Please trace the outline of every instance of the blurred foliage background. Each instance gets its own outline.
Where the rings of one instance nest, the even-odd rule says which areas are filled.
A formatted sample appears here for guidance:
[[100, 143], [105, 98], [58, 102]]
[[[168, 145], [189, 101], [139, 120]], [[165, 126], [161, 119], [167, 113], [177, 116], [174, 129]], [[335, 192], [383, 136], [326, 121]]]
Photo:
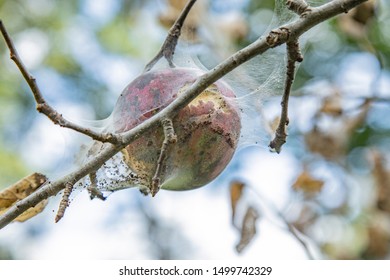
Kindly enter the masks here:
[[[239, 153], [222, 177], [205, 189], [183, 194], [165, 192], [159, 201], [153, 202], [132, 190], [91, 208], [87, 199], [74, 207], [88, 212], [75, 219], [82, 223], [94, 221], [84, 239], [96, 242], [96, 252], [87, 247], [76, 245], [82, 233], [73, 230], [68, 245], [72, 247], [76, 256], [107, 258], [173, 259], [180, 258], [257, 257], [260, 250], [265, 256], [306, 258], [306, 254], [287, 255], [287, 248], [273, 241], [276, 252], [271, 253], [259, 245], [269, 222], [290, 236], [285, 223], [295, 226], [297, 234], [310, 244], [308, 249], [318, 258], [341, 259], [390, 259], [390, 123], [388, 119], [390, 111], [390, 28], [388, 0], [371, 0], [353, 11], [321, 24], [307, 40], [304, 59], [297, 73], [290, 109], [289, 137], [281, 155], [269, 154], [266, 145], [246, 149]], [[159, 48], [183, 1], [72, 0], [66, 1], [40, 0], [0, 0], [0, 15], [27, 66], [36, 78], [47, 100], [65, 116], [78, 121], [103, 119], [109, 116], [117, 97], [126, 84], [139, 74]], [[0, 43], [0, 189], [35, 171], [55, 177], [65, 173], [72, 165], [82, 137], [56, 127], [35, 111], [35, 104], [29, 89], [20, 73], [10, 60], [5, 44]], [[214, 26], [223, 36], [215, 34], [219, 41], [212, 47], [223, 57], [255, 40], [267, 27], [272, 17], [274, 1], [199, 0], [198, 6], [188, 20], [192, 39], [202, 37], [201, 26]], [[49, 210], [24, 224], [13, 224], [0, 231], [0, 258], [60, 258], [62, 248], [53, 246], [65, 240], [66, 226], [78, 227], [69, 222], [52, 223], [58, 197]], [[252, 234], [257, 237], [241, 255], [235, 253], [234, 246], [239, 236], [244, 237], [230, 222], [229, 185], [233, 177], [256, 193], [255, 198], [239, 194], [243, 209], [257, 209], [259, 219], [252, 220], [259, 229]], [[270, 128], [276, 123], [280, 99], [277, 95], [264, 99], [264, 117]], [[195, 207], [181, 216], [176, 212], [183, 207], [178, 200], [201, 208], [206, 214], [196, 217]], [[273, 179], [264, 175], [265, 160], [271, 160], [274, 167]], [[303, 251], [295, 237], [282, 235], [298, 244], [295, 251]], [[74, 219], [78, 212], [68, 211], [66, 220]], [[219, 239], [226, 234], [226, 242], [213, 242], [211, 237]], [[35, 251], [50, 246], [45, 255]], [[101, 211], [95, 215], [82, 207]], [[225, 232], [217, 232], [224, 223]], [[160, 209], [167, 206], [169, 211]]]

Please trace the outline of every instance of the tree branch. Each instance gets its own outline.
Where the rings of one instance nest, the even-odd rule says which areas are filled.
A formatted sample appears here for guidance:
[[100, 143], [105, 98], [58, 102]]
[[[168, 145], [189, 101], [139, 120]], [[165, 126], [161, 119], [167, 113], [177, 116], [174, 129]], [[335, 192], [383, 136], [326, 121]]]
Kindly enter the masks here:
[[184, 22], [193, 5], [195, 4], [196, 0], [189, 0], [179, 16], [176, 20], [174, 24], [170, 29], [167, 37], [160, 50], [157, 54], [145, 67], [144, 72], [150, 71], [157, 62], [164, 56], [168, 62], [170, 67], [174, 68], [175, 66], [173, 62], [173, 57], [176, 46], [179, 38], [181, 34], [181, 30], [184, 24]]
[[74, 130], [78, 132], [86, 135], [96, 140], [103, 142], [109, 142], [115, 144], [121, 142], [121, 136], [110, 133], [101, 133], [93, 131], [91, 129], [83, 127], [71, 122], [66, 119], [52, 107], [47, 103], [42, 94], [34, 76], [30, 74], [21, 59], [2, 21], [0, 19], [0, 29], [6, 43], [9, 49], [10, 53], [10, 57], [15, 63], [19, 69], [30, 88], [33, 94], [34, 98], [36, 102], [36, 108], [38, 112], [42, 113], [48, 117], [54, 124]]
[[73, 184], [69, 183], [66, 183], [66, 187], [65, 187], [62, 199], [60, 203], [59, 207], [55, 220], [56, 224], [59, 220], [61, 220], [65, 213], [66, 209], [69, 205], [69, 199], [70, 195], [73, 190]]
[[286, 142], [287, 134], [286, 127], [289, 123], [288, 114], [288, 106], [289, 98], [295, 74], [295, 66], [296, 62], [302, 62], [303, 58], [299, 48], [299, 44], [298, 41], [288, 41], [286, 45], [287, 45], [287, 59], [288, 57], [285, 85], [281, 106], [282, 106], [281, 115], [278, 126], [276, 130], [274, 139], [270, 142], [269, 147], [274, 150], [278, 153], [280, 153], [282, 145]]
[[265, 205], [268, 209], [272, 211], [275, 215], [277, 215], [286, 227], [286, 228], [293, 236], [302, 246], [308, 258], [308, 259], [313, 260], [315, 259], [307, 243], [300, 232], [290, 223], [282, 212], [276, 206], [273, 202], [268, 199], [257, 189], [251, 186], [251, 190], [252, 190]]
[[168, 118], [164, 119], [163, 118], [162, 124], [164, 132], [164, 138], [157, 163], [157, 165], [155, 173], [152, 179], [151, 187], [150, 188], [150, 192], [153, 197], [156, 195], [160, 188], [160, 177], [165, 159], [167, 155], [168, 147], [171, 143], [172, 144], [176, 143], [177, 139], [177, 137], [174, 130], [172, 120]]
[[91, 172], [89, 175], [90, 183], [91, 181], [90, 186], [87, 187], [87, 191], [89, 192], [91, 200], [97, 197], [98, 198], [104, 201], [106, 198], [100, 190], [98, 189], [97, 184], [97, 177], [96, 172]]
[[[109, 145], [104, 149], [95, 158], [91, 159], [77, 170], [53, 182], [48, 183], [32, 194], [28, 197], [18, 202], [0, 217], [0, 228], [4, 227], [20, 214], [29, 208], [35, 205], [44, 199], [55, 195], [60, 191], [65, 188], [67, 182], [77, 181], [100, 168], [106, 161], [117, 153], [127, 145], [139, 137], [145, 132], [157, 126], [164, 119], [168, 117], [172, 117], [183, 108], [210, 85], [232, 70], [255, 56], [263, 53], [271, 47], [267, 42], [265, 37], [262, 37], [225, 60], [211, 70], [201, 76], [181, 95], [165, 108], [158, 113], [129, 131], [122, 134], [123, 140], [114, 145]], [[332, 17], [345, 12], [362, 3], [368, 0], [335, 0], [313, 9], [304, 16], [298, 19], [281, 27], [289, 30], [289, 40], [296, 41], [298, 37], [311, 28], [320, 23]], [[288, 38], [283, 38], [274, 46], [286, 43]]]

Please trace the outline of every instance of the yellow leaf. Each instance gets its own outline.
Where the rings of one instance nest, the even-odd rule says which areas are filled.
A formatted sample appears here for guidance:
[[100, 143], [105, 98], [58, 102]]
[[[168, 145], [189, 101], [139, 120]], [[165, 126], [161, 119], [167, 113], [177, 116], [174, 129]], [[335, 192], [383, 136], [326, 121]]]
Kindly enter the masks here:
[[[35, 191], [41, 186], [48, 180], [46, 176], [42, 174], [38, 173], [33, 173], [10, 186], [0, 192], [0, 215], [7, 211], [11, 207], [17, 202], [25, 198]], [[15, 219], [15, 221], [19, 221], [22, 222], [36, 215], [41, 212], [47, 204], [47, 199], [39, 203], [35, 206], [30, 208]]]
[[7, 189], [6, 189], [1, 192], [0, 193], [0, 210], [10, 207], [17, 199], [16, 195], [11, 191]]
[[321, 191], [324, 184], [325, 183], [321, 180], [316, 179], [312, 177], [312, 176], [308, 171], [304, 170], [298, 177], [292, 186], [293, 190], [301, 190], [307, 193], [317, 193]]
[[14, 219], [14, 221], [23, 222], [35, 216], [43, 211], [46, 206], [48, 202], [48, 200], [43, 200], [33, 207], [30, 208]]
[[242, 195], [243, 190], [245, 186], [245, 184], [239, 181], [232, 181], [230, 185], [230, 193], [232, 212], [232, 221], [234, 225], [235, 214], [236, 216], [236, 210], [237, 204], [240, 199]]

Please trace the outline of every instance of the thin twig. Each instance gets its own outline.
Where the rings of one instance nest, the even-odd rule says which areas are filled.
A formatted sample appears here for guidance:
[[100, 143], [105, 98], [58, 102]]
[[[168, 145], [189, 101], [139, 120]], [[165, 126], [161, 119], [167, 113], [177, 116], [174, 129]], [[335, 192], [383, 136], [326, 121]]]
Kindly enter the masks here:
[[163, 57], [168, 61], [170, 68], [174, 68], [175, 66], [173, 62], [173, 57], [178, 40], [181, 34], [181, 30], [184, 24], [184, 22], [193, 5], [195, 4], [196, 0], [189, 0], [179, 16], [173, 25], [168, 32], [168, 35], [161, 48], [157, 54], [145, 67], [144, 72], [150, 71], [157, 62]]
[[281, 104], [281, 115], [278, 126], [276, 130], [274, 139], [270, 142], [269, 147], [274, 150], [280, 154], [281, 148], [286, 141], [287, 136], [286, 127], [289, 123], [288, 114], [288, 105], [292, 84], [294, 79], [295, 71], [295, 66], [296, 62], [301, 62], [303, 59], [302, 55], [300, 51], [298, 42], [299, 41], [295, 40], [291, 42], [287, 42], [287, 54], [288, 58], [287, 65], [286, 77], [284, 91]]
[[87, 187], [87, 189], [90, 195], [90, 198], [91, 200], [97, 197], [98, 198], [104, 201], [106, 198], [100, 190], [98, 189], [97, 184], [97, 177], [96, 172], [91, 172], [89, 175], [90, 182], [90, 186]]
[[[137, 139], [147, 131], [157, 126], [161, 121], [169, 116], [173, 117], [183, 108], [205, 89], [229, 72], [250, 59], [267, 51], [270, 47], [265, 38], [262, 37], [231, 56], [216, 66], [216, 67], [202, 75], [177, 98], [166, 107], [153, 116], [122, 135], [123, 139], [119, 144], [113, 145], [108, 145], [96, 156], [90, 159], [78, 169], [53, 182], [48, 183], [24, 199], [18, 202], [0, 217], [0, 229], [11, 223], [14, 219], [29, 208], [34, 206], [43, 200], [55, 195], [60, 191], [65, 188], [67, 182], [72, 181], [76, 182], [91, 173], [97, 170], [109, 159], [121, 150], [128, 144]], [[285, 25], [283, 27], [290, 31], [290, 39], [297, 38], [308, 30], [320, 23], [346, 11], [368, 0], [335, 0], [313, 9], [307, 15]], [[282, 44], [287, 41], [280, 40], [277, 44]]]
[[276, 211], [278, 212], [276, 212], [280, 218], [286, 225], [289, 231], [296, 239], [301, 244], [305, 251], [309, 259], [313, 260], [315, 259], [311, 252], [307, 243], [300, 235], [299, 231], [291, 224], [279, 210]]
[[251, 186], [251, 190], [262, 200], [264, 204], [266, 204], [267, 208], [277, 215], [284, 224], [286, 225], [287, 229], [302, 246], [308, 258], [312, 260], [315, 259], [309, 248], [309, 246], [305, 240], [301, 237], [298, 230], [288, 221], [284, 215], [274, 204], [274, 203], [269, 200], [258, 190], [252, 187]]
[[162, 123], [164, 134], [164, 138], [157, 163], [157, 165], [155, 173], [152, 179], [151, 185], [150, 192], [153, 197], [156, 195], [160, 188], [160, 178], [164, 161], [167, 155], [168, 147], [171, 143], [172, 144], [176, 143], [177, 139], [177, 137], [175, 133], [172, 121], [170, 118], [167, 118], [162, 121]]
[[75, 185], [69, 182], [65, 184], [67, 185], [66, 186], [64, 190], [63, 196], [61, 200], [57, 214], [55, 218], [55, 223], [56, 223], [62, 219], [65, 213], [66, 209], [69, 205], [69, 198], [74, 186]]
[[115, 144], [121, 141], [121, 138], [117, 135], [110, 133], [102, 133], [96, 132], [88, 128], [83, 127], [71, 122], [66, 119], [52, 107], [47, 103], [42, 94], [34, 76], [30, 74], [26, 67], [22, 61], [15, 47], [13, 42], [6, 29], [2, 21], [0, 19], [0, 29], [2, 34], [9, 49], [10, 53], [10, 57], [15, 63], [19, 69], [30, 88], [32, 92], [37, 105], [36, 106], [37, 111], [47, 116], [54, 124], [74, 130], [78, 132], [86, 135], [96, 140], [103, 142], [109, 142]]

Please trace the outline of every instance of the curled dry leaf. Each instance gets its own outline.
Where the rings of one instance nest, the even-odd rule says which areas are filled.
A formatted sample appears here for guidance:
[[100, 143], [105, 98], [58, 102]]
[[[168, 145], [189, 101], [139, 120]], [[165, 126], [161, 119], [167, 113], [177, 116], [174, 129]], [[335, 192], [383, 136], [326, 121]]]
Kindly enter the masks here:
[[360, 48], [364, 50], [375, 54], [377, 52], [376, 48], [373, 44], [370, 39], [370, 35], [374, 29], [370, 27], [375, 25], [370, 24], [375, 16], [376, 5], [377, 5], [375, 0], [374, 0], [363, 3], [348, 13], [343, 15], [338, 18], [338, 25], [340, 30], [348, 37], [355, 41]]
[[293, 189], [297, 191], [300, 190], [306, 193], [313, 194], [320, 192], [322, 190], [324, 183], [324, 181], [315, 178], [306, 170], [304, 170], [298, 177], [292, 186]]
[[[33, 173], [10, 186], [0, 192], [0, 215], [7, 211], [11, 207], [17, 202], [25, 198], [35, 191], [41, 186], [48, 180], [46, 176], [42, 174], [38, 173]], [[22, 214], [17, 217], [15, 221], [23, 222], [33, 217], [43, 211], [43, 210], [47, 204], [47, 200], [43, 200], [35, 206], [30, 208]]]
[[363, 125], [367, 118], [367, 116], [371, 108], [372, 101], [371, 99], [367, 99], [360, 105], [359, 109], [359, 113], [355, 116], [347, 118], [345, 122], [345, 127], [346, 135], [351, 136], [356, 130], [357, 129]]
[[240, 240], [236, 247], [237, 252], [240, 253], [244, 250], [251, 241], [256, 234], [256, 222], [259, 217], [259, 215], [256, 209], [251, 206], [247, 209], [247, 210], [242, 224]]
[[236, 210], [238, 202], [242, 196], [243, 190], [245, 186], [245, 184], [239, 181], [232, 181], [230, 185], [230, 195], [232, 211], [232, 222], [234, 225], [234, 222], [236, 214]]
[[340, 134], [336, 135], [326, 132], [322, 131], [317, 127], [315, 126], [313, 130], [305, 134], [305, 143], [307, 147], [312, 153], [316, 153], [329, 160], [336, 160], [341, 157], [345, 155], [346, 151], [346, 139], [345, 135]]
[[333, 116], [340, 116], [343, 114], [342, 101], [339, 92], [335, 91], [332, 95], [325, 97], [322, 101], [322, 105], [319, 112]]
[[344, 114], [339, 115], [338, 120], [342, 121], [342, 125], [336, 125], [330, 129], [321, 129], [318, 124], [315, 124], [312, 130], [305, 134], [305, 143], [307, 147], [312, 153], [316, 153], [328, 160], [333, 160], [335, 161], [345, 156], [348, 150], [348, 146], [352, 137], [357, 129], [364, 124], [371, 106], [371, 100], [366, 100], [359, 108], [359, 113], [353, 116], [347, 116]]
[[338, 22], [340, 29], [348, 35], [355, 39], [361, 39], [365, 37], [367, 31], [366, 27], [369, 23], [371, 19], [375, 16], [375, 8], [376, 4], [375, 1], [370, 1], [365, 3], [364, 3], [353, 9], [348, 13], [339, 17]]
[[243, 190], [246, 188], [246, 184], [240, 181], [236, 180], [230, 183], [230, 198], [232, 210], [232, 223], [236, 229], [240, 232], [240, 240], [236, 247], [237, 252], [240, 253], [246, 248], [256, 234], [256, 222], [259, 217], [258, 211], [252, 206], [247, 207], [245, 214], [241, 223], [236, 224], [235, 219], [236, 221], [237, 211], [238, 211], [237, 206], [240, 200], [246, 200], [243, 194]]
[[351, 11], [351, 16], [355, 21], [360, 23], [364, 25], [366, 25], [375, 17], [377, 5], [376, 0], [372, 0], [361, 4]]

